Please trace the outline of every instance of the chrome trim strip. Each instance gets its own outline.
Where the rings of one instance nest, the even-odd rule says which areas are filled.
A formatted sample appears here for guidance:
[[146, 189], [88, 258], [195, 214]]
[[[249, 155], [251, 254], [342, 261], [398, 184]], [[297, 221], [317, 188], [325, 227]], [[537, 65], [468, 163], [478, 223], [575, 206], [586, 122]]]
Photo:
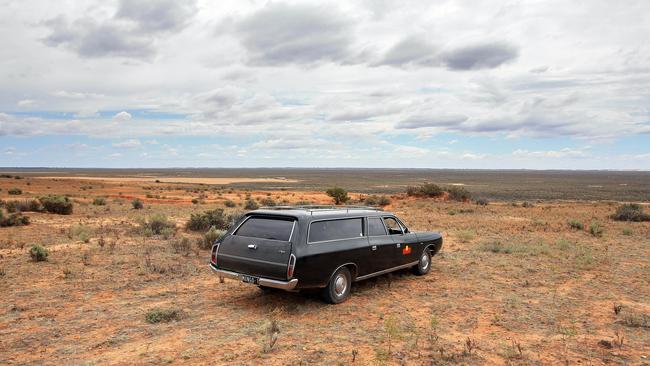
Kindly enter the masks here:
[[250, 261], [260, 263], [266, 264], [283, 267], [287, 267], [285, 263], [272, 262], [248, 257], [244, 257], [227, 254], [222, 254], [221, 257], [226, 257], [233, 258], [246, 261]]
[[401, 269], [404, 269], [412, 266], [417, 264], [418, 262], [419, 261], [415, 261], [410, 263], [387, 269], [373, 273], [366, 275], [357, 277], [355, 281], [365, 280], [366, 279], [384, 274]]
[[[281, 289], [289, 291], [295, 289], [298, 283], [298, 279], [293, 279], [289, 281], [282, 281], [264, 278], [258, 277], [258, 285], [269, 287]], [[209, 266], [213, 271], [222, 276], [227, 278], [236, 279], [241, 281], [241, 276], [244, 275], [234, 272], [223, 270], [216, 268], [212, 265]], [[251, 277], [257, 277], [256, 275]]]

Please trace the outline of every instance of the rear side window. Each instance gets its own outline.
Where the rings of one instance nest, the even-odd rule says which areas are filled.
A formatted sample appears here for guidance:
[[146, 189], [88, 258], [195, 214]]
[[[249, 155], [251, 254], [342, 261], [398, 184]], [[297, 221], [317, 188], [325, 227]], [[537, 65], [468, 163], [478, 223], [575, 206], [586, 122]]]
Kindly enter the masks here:
[[368, 218], [368, 235], [371, 236], [380, 236], [387, 235], [386, 230], [380, 218], [376, 218], [370, 217], [372, 218]]
[[309, 236], [309, 242], [314, 242], [345, 239], [354, 238], [358, 238], [363, 236], [363, 225], [362, 218], [354, 218], [350, 219], [331, 220], [323, 221], [318, 221], [310, 223]]
[[251, 217], [242, 224], [234, 234], [234, 235], [265, 239], [283, 241], [289, 241], [292, 232], [294, 221], [290, 219], [267, 218], [261, 217]]

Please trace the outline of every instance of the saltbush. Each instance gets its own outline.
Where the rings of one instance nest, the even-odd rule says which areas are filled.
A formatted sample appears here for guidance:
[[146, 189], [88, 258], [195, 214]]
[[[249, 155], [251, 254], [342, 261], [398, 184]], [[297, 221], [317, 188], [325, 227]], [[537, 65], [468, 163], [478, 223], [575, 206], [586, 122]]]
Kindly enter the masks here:
[[231, 208], [236, 207], [235, 201], [234, 203], [232, 200], [226, 200], [225, 202], [224, 200], [224, 205], [227, 207]]
[[157, 213], [146, 219], [139, 219], [140, 228], [143, 233], [150, 233], [154, 235], [163, 235], [167, 238], [173, 236], [173, 233], [175, 233], [176, 224], [168, 219], [166, 215], [159, 213]]
[[255, 210], [259, 208], [259, 207], [258, 203], [254, 200], [250, 198], [246, 200], [244, 208], [247, 210]]
[[616, 213], [611, 216], [613, 220], [622, 221], [633, 221], [637, 222], [646, 221], [650, 221], [650, 214], [645, 214], [641, 205], [633, 203], [629, 204], [624, 204], [618, 207]]
[[11, 195], [21, 195], [23, 193], [21, 189], [19, 188], [12, 188], [8, 190], [8, 194]]
[[340, 187], [333, 187], [326, 190], [326, 194], [331, 197], [333, 198], [335, 204], [338, 205], [343, 204], [349, 201], [350, 199], [346, 190]]
[[446, 190], [449, 195], [449, 199], [457, 201], [462, 201], [462, 202], [466, 201], [471, 200], [472, 197], [470, 192], [465, 188], [461, 186], [450, 186], [446, 188]]
[[43, 206], [45, 211], [58, 214], [64, 215], [68, 215], [72, 214], [73, 210], [73, 203], [68, 197], [57, 195], [49, 195], [38, 198]]
[[143, 203], [140, 199], [136, 198], [131, 202], [133, 209], [142, 209], [144, 208], [144, 204]]
[[570, 228], [578, 230], [583, 230], [584, 228], [584, 227], [583, 223], [577, 220], [573, 219], [568, 221], [568, 224]]
[[43, 247], [39, 245], [33, 245], [29, 251], [31, 259], [34, 261], [46, 261], [48, 257], [48, 250]]
[[93, 200], [92, 204], [96, 206], [102, 206], [106, 205], [106, 199], [103, 197], [97, 197]]
[[443, 189], [439, 186], [435, 184], [431, 183], [426, 183], [418, 187], [412, 186], [407, 187], [406, 191], [407, 195], [412, 196], [434, 197], [438, 197], [444, 194]]
[[214, 227], [212, 227], [203, 235], [203, 239], [201, 247], [203, 249], [211, 249], [212, 245], [214, 245], [215, 241], [225, 234], [225, 230], [219, 230]]
[[5, 217], [2, 211], [0, 211], [0, 227], [21, 226], [29, 225], [29, 217], [25, 216], [19, 213], [12, 213]]
[[186, 229], [194, 231], [205, 231], [213, 227], [223, 230], [227, 229], [230, 225], [230, 221], [229, 216], [225, 214], [223, 209], [217, 207], [217, 209], [206, 211], [202, 213], [191, 214], [190, 218], [186, 225]]
[[376, 206], [383, 207], [389, 205], [391, 202], [389, 198], [383, 195], [381, 196], [373, 195], [369, 195], [371, 196], [366, 197], [364, 201], [365, 204], [369, 206]]

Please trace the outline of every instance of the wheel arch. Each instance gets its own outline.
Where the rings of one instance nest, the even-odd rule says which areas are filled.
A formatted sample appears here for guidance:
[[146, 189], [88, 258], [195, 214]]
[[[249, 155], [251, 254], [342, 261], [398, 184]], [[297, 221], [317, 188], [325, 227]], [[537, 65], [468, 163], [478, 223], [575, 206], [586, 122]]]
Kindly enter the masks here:
[[336, 272], [340, 269], [344, 267], [347, 267], [350, 272], [351, 276], [351, 282], [355, 282], [358, 272], [358, 268], [355, 262], [347, 262], [337, 267], [333, 270], [328, 278], [326, 285], [330, 282]]

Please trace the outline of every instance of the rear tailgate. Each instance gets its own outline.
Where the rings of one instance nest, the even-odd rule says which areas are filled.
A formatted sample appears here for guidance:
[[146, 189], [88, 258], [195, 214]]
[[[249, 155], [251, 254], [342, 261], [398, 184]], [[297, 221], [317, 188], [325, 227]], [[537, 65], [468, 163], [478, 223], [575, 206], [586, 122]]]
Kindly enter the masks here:
[[287, 279], [287, 267], [291, 253], [291, 241], [296, 222], [294, 218], [282, 216], [252, 215], [245, 219], [241, 225], [230, 235], [223, 239], [218, 250], [218, 268], [254, 276], [282, 280]]

